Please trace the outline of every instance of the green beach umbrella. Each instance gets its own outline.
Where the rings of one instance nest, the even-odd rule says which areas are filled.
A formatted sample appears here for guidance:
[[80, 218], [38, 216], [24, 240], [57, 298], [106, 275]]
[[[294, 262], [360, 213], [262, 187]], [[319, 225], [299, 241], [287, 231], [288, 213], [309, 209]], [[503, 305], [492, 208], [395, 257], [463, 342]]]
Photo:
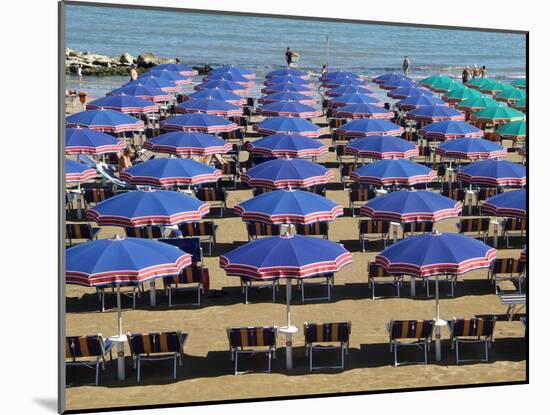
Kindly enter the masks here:
[[526, 108], [526, 97], [515, 102], [510, 104], [510, 106], [514, 108], [523, 112], [525, 112]]
[[469, 87], [480, 90], [483, 87], [485, 87], [493, 84], [499, 82], [495, 80], [490, 78], [474, 78], [469, 81], [465, 84]]
[[490, 84], [486, 85], [482, 85], [479, 89], [481, 92], [489, 94], [493, 94], [493, 95], [503, 91], [514, 90], [516, 89], [511, 84], [499, 82], [497, 82]]
[[477, 111], [483, 110], [487, 108], [495, 107], [499, 106], [503, 106], [505, 104], [500, 103], [494, 99], [483, 96], [467, 99], [463, 101], [456, 104], [456, 108], [461, 110], [472, 111], [472, 112]]
[[477, 90], [462, 86], [452, 90], [443, 95], [442, 98], [445, 101], [451, 103], [458, 103], [463, 101], [467, 99], [477, 98], [482, 96], [482, 93]]
[[423, 79], [420, 82], [421, 85], [428, 87], [432, 85], [432, 83], [437, 81], [442, 78], [445, 78], [450, 80], [452, 79], [444, 75], [434, 75]]
[[457, 89], [463, 85], [457, 82], [457, 81], [450, 78], [446, 76], [441, 76], [438, 78], [433, 80], [427, 87], [432, 91], [437, 92], [446, 93], [454, 89]]
[[522, 120], [525, 118], [525, 114], [515, 109], [505, 106], [493, 106], [472, 114], [471, 119], [476, 122], [487, 123], [499, 124], [513, 121]]
[[512, 88], [513, 89], [509, 89], [501, 91], [496, 94], [495, 99], [499, 101], [510, 102], [515, 102], [526, 98], [526, 92], [523, 90]]
[[520, 79], [519, 79], [512, 82], [512, 85], [517, 88], [524, 89], [526, 88], [526, 79], [524, 78]]
[[526, 137], [526, 120], [520, 120], [518, 121], [514, 121], [501, 125], [496, 131], [501, 138], [509, 138], [515, 140], [524, 140]]

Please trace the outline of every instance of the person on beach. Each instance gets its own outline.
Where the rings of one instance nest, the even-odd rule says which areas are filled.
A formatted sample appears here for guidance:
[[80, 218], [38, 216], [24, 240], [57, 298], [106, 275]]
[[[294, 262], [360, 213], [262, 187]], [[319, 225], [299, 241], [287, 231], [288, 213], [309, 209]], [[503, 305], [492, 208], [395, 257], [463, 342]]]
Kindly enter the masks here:
[[483, 65], [480, 71], [480, 75], [482, 78], [486, 78], [487, 76], [487, 69], [485, 65]]
[[410, 66], [411, 63], [409, 58], [407, 57], [409, 56], [405, 56], [403, 61], [402, 66], [403, 74], [407, 76], [409, 72]]
[[77, 74], [79, 81], [82, 81], [82, 65], [80, 64], [78, 64], [77, 69]]
[[131, 66], [130, 73], [130, 81], [134, 81], [138, 79], [137, 67], [136, 64], [132, 64]]
[[117, 154], [118, 164], [118, 171], [121, 172], [127, 169], [132, 166], [132, 160], [133, 160], [135, 156], [135, 152], [134, 150], [131, 146], [127, 146], [123, 151]]
[[175, 63], [177, 64], [181, 63], [180, 62], [179, 58], [175, 58]]
[[321, 72], [321, 77], [325, 76], [328, 72], [328, 66], [327, 64], [323, 64]]
[[478, 78], [479, 76], [479, 70], [477, 66], [477, 64], [474, 64], [472, 72], [472, 79]]
[[463, 84], [465, 84], [469, 81], [470, 77], [470, 70], [468, 66], [466, 66], [463, 71], [462, 74], [462, 80]]
[[289, 47], [287, 47], [285, 54], [287, 65], [289, 68], [292, 64], [292, 61], [293, 57], [298, 56], [300, 56]]

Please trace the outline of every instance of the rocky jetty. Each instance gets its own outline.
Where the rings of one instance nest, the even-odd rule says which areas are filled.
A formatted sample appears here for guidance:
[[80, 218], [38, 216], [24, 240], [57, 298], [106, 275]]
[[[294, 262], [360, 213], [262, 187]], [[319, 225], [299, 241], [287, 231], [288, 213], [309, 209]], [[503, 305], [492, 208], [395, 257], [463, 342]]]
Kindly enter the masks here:
[[[77, 74], [80, 66], [82, 75], [87, 76], [109, 76], [120, 75], [125, 76], [129, 74], [131, 64], [136, 64], [138, 73], [141, 74], [153, 66], [165, 63], [175, 63], [175, 58], [160, 57], [150, 52], [145, 52], [135, 57], [128, 53], [124, 53], [119, 56], [112, 56], [97, 54], [86, 51], [81, 52], [66, 48], [65, 70], [67, 74]], [[201, 74], [205, 74], [212, 69], [209, 64], [202, 66], [192, 66]]]

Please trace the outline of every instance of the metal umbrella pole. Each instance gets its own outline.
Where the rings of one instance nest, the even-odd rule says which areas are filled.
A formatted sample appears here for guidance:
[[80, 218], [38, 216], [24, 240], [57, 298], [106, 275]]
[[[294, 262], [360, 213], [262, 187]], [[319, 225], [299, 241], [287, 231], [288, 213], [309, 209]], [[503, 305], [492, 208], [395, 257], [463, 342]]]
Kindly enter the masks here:
[[124, 346], [125, 341], [126, 343], [126, 338], [122, 332], [122, 320], [121, 299], [120, 284], [116, 284], [117, 286], [117, 309], [118, 331], [117, 335], [111, 337], [110, 340], [116, 343], [117, 347], [117, 379], [120, 381], [125, 379], [125, 369]]
[[439, 291], [439, 275], [435, 275], [435, 290], [436, 306], [435, 329], [435, 357], [436, 361], [441, 361], [441, 328], [447, 325], [446, 321], [440, 319], [440, 314]]
[[290, 305], [292, 293], [291, 292], [291, 278], [287, 278], [286, 281], [286, 326], [280, 328], [279, 331], [282, 333], [286, 334], [286, 369], [292, 369], [293, 365], [292, 358], [292, 335], [298, 331], [297, 327], [291, 326], [290, 311]]

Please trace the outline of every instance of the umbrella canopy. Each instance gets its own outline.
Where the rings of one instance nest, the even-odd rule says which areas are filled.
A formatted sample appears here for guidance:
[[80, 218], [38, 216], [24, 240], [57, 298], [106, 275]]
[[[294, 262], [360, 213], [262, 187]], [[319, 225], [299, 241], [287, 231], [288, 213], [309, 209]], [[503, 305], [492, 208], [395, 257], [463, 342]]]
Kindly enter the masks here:
[[451, 103], [459, 103], [465, 100], [475, 98], [481, 97], [482, 93], [478, 90], [466, 87], [459, 87], [452, 90], [443, 95], [442, 98], [445, 101]]
[[254, 130], [263, 135], [282, 134], [286, 133], [289, 134], [297, 134], [312, 137], [318, 137], [324, 133], [324, 130], [315, 124], [307, 120], [295, 117], [272, 117], [258, 123], [253, 126]]
[[242, 95], [250, 93], [251, 91], [249, 87], [235, 82], [224, 80], [211, 80], [213, 81], [204, 82], [195, 86], [194, 89], [197, 90], [210, 89], [214, 88], [223, 89], [230, 91], [236, 94]]
[[354, 94], [373, 95], [374, 91], [362, 86], [352, 85], [347, 85], [341, 86], [329, 89], [324, 94], [329, 97], [335, 97], [346, 94]]
[[163, 190], [156, 191], [150, 190], [143, 191], [133, 191], [120, 194], [109, 198], [86, 210], [87, 218], [101, 226], [111, 226], [138, 227], [150, 225], [173, 225], [183, 222], [198, 221], [209, 212], [209, 205], [191, 196], [178, 192]]
[[332, 221], [337, 217], [343, 215], [343, 208], [331, 200], [312, 192], [292, 189], [283, 189], [261, 194], [235, 206], [234, 210], [237, 215], [241, 216], [244, 221], [261, 222], [272, 224], [287, 224], [291, 223], [306, 224], [322, 221]]
[[314, 157], [319, 156], [328, 152], [328, 147], [316, 139], [294, 134], [276, 134], [261, 138], [255, 141], [246, 143], [245, 147], [254, 154], [258, 154], [275, 157], [285, 156], [290, 157]]
[[112, 153], [116, 153], [122, 150], [127, 146], [126, 142], [110, 135], [99, 131], [82, 128], [66, 128], [65, 154], [89, 154], [94, 155]]
[[344, 94], [330, 100], [329, 105], [333, 108], [335, 108], [352, 104], [369, 104], [383, 107], [385, 103], [374, 97], [370, 95], [362, 94]]
[[526, 89], [526, 79], [524, 78], [520, 79], [518, 79], [512, 82], [512, 85], [517, 88], [524, 89]]
[[387, 96], [394, 99], [404, 99], [409, 97], [422, 95], [429, 96], [433, 96], [432, 92], [425, 88], [416, 86], [406, 86], [408, 87], [399, 88], [391, 90], [387, 92]]
[[492, 82], [494, 83], [484, 84], [486, 85], [481, 85], [479, 89], [482, 93], [485, 93], [494, 95], [500, 92], [510, 90], [514, 90], [515, 88], [510, 84], [499, 82]]
[[152, 77], [147, 77], [141, 78], [127, 83], [122, 86], [125, 87], [136, 85], [146, 86], [148, 87], [157, 88], [167, 93], [173, 93], [181, 90], [182, 86], [175, 83], [175, 82], [164, 79]]
[[488, 199], [482, 204], [481, 209], [482, 213], [505, 217], [526, 218], [526, 189], [519, 189], [501, 193]]
[[230, 104], [241, 106], [247, 103], [246, 99], [228, 90], [216, 88], [210, 89], [203, 89], [188, 95], [184, 98], [189, 99], [208, 99], [210, 98], [219, 100], [224, 101]]
[[396, 107], [402, 110], [411, 110], [425, 106], [447, 106], [446, 102], [432, 96], [422, 95], [418, 95], [416, 96], [408, 97], [396, 103]]
[[496, 80], [489, 78], [471, 78], [466, 84], [466, 86], [479, 90], [483, 87], [485, 87], [493, 84], [497, 82]]
[[394, 112], [388, 110], [383, 107], [377, 105], [365, 103], [359, 103], [355, 104], [350, 104], [343, 106], [339, 107], [333, 112], [333, 116], [343, 118], [360, 119], [364, 118], [377, 119], [383, 119], [387, 120], [395, 117]]
[[130, 95], [109, 95], [92, 101], [86, 105], [86, 110], [108, 109], [117, 111], [128, 114], [141, 114], [159, 111], [159, 106], [149, 100]]
[[203, 78], [203, 81], [206, 82], [220, 80], [229, 81], [233, 82], [238, 83], [246, 87], [252, 85], [253, 81], [247, 78], [242, 75], [235, 72], [221, 72], [219, 73], [212, 73]]
[[388, 90], [392, 90], [400, 88], [413, 87], [418, 87], [419, 85], [415, 82], [411, 80], [403, 79], [398, 80], [393, 78], [388, 80], [382, 84], [378, 85], [383, 89]]
[[203, 113], [213, 115], [226, 117], [233, 116], [240, 116], [244, 113], [242, 108], [224, 101], [212, 98], [204, 98], [191, 99], [183, 102], [176, 106], [176, 113]]
[[309, 75], [305, 72], [292, 68], [286, 68], [284, 69], [274, 70], [270, 72], [266, 75], [266, 78], [270, 78], [280, 76], [286, 76], [290, 75], [291, 76], [300, 77], [304, 79], [308, 79]]
[[75, 160], [65, 159], [65, 179], [66, 183], [83, 182], [88, 180], [96, 176], [98, 174], [94, 168], [91, 168], [87, 165], [73, 161]]
[[390, 81], [393, 79], [398, 78], [406, 80], [411, 80], [411, 78], [396, 72], [391, 72], [372, 78], [372, 82], [376, 83], [377, 84], [382, 84], [388, 81], [389, 79]]
[[421, 222], [425, 221], [433, 222], [449, 218], [458, 217], [462, 211], [462, 203], [436, 193], [425, 190], [400, 190], [402, 191], [392, 192], [380, 196], [370, 200], [360, 208], [360, 214], [370, 217], [374, 220], [393, 221], [403, 223]]
[[173, 96], [157, 88], [146, 86], [139, 84], [134, 85], [124, 86], [120, 88], [115, 89], [111, 91], [106, 94], [107, 96], [114, 95], [124, 95], [133, 96], [154, 102], [168, 102]]
[[319, 116], [323, 113], [314, 107], [299, 103], [300, 102], [285, 101], [281, 101], [264, 105], [256, 110], [263, 116], [288, 116], [302, 118], [310, 118]]
[[244, 68], [237, 66], [228, 65], [217, 68], [209, 73], [210, 74], [229, 73], [236, 73], [241, 75], [245, 77], [245, 78], [252, 79], [256, 78], [256, 75], [251, 71], [245, 68]]
[[435, 106], [422, 106], [407, 113], [407, 118], [413, 119], [419, 121], [435, 122], [439, 121], [452, 120], [464, 120], [466, 116], [462, 112], [450, 107], [437, 105]]
[[526, 99], [526, 92], [527, 91], [518, 89], [512, 88], [510, 89], [505, 90], [498, 92], [495, 96], [496, 101], [501, 101], [510, 103], [518, 101], [524, 99]]
[[268, 78], [264, 81], [264, 85], [267, 86], [275, 84], [285, 83], [289, 83], [302, 85], [312, 89], [313, 85], [310, 80], [290, 75], [286, 75], [282, 76], [277, 76]]
[[121, 178], [135, 185], [167, 186], [180, 185], [185, 185], [187, 186], [216, 181], [221, 177], [221, 171], [209, 166], [195, 161], [191, 159], [171, 158], [156, 158], [133, 166], [120, 173]]
[[144, 73], [137, 79], [154, 78], [158, 78], [167, 81], [175, 83], [177, 85], [189, 84], [193, 82], [192, 77], [183, 75], [177, 72], [164, 69], [158, 70], [152, 70]]
[[205, 156], [215, 154], [226, 153], [232, 150], [232, 144], [227, 142], [212, 135], [198, 132], [183, 132], [179, 131], [162, 134], [149, 140], [144, 143], [143, 147], [153, 152], [173, 154], [183, 156], [194, 156], [192, 155]]
[[339, 77], [335, 78], [328, 79], [322, 82], [322, 86], [329, 88], [335, 88], [343, 86], [358, 86], [365, 87], [368, 85], [362, 79], [349, 77]]
[[321, 274], [337, 272], [346, 265], [352, 262], [352, 255], [339, 244], [325, 239], [299, 235], [283, 235], [263, 238], [250, 242], [235, 249], [220, 257], [220, 267], [225, 270], [228, 275], [245, 276], [258, 279], [278, 277], [285, 278], [305, 278]]
[[419, 135], [428, 139], [447, 140], [446, 139], [467, 137], [472, 138], [479, 138], [484, 136], [484, 132], [478, 128], [467, 122], [463, 121], [457, 121], [447, 120], [429, 124], [420, 129], [418, 133]]
[[472, 121], [498, 124], [503, 123], [525, 119], [525, 115], [521, 112], [512, 108], [503, 106], [496, 107], [490, 107], [475, 113], [471, 117]]
[[526, 184], [526, 169], [523, 165], [505, 160], [486, 160], [470, 164], [461, 168], [457, 175], [457, 179], [472, 184], [476, 184], [492, 186], [522, 186]]
[[267, 104], [277, 102], [295, 102], [307, 105], [316, 105], [318, 101], [311, 96], [309, 96], [296, 92], [275, 92], [270, 94], [265, 95], [258, 99], [259, 104]]
[[497, 143], [484, 139], [460, 138], [456, 138], [443, 143], [436, 148], [436, 154], [444, 157], [466, 159], [474, 160], [485, 159], [504, 158], [507, 154], [507, 150]]
[[319, 80], [323, 81], [324, 80], [344, 78], [350, 78], [361, 79], [361, 76], [353, 72], [347, 71], [330, 71], [332, 72], [328, 72], [319, 78]]
[[427, 87], [434, 92], [445, 93], [463, 86], [455, 80], [446, 76], [439, 76], [435, 77], [428, 82], [420, 83]]
[[255, 187], [283, 188], [288, 187], [308, 187], [328, 183], [333, 177], [333, 173], [325, 167], [311, 161], [300, 159], [281, 158], [281, 159], [266, 161], [248, 170], [245, 174], [241, 175], [242, 181], [250, 186]]
[[360, 158], [387, 159], [391, 159], [410, 158], [418, 155], [418, 149], [415, 144], [394, 136], [380, 136], [377, 135], [365, 137], [357, 138], [351, 141], [345, 149], [345, 153]]
[[496, 131], [501, 138], [508, 138], [516, 140], [524, 140], [527, 134], [526, 129], [526, 120], [520, 120], [518, 121], [514, 121], [501, 125]]
[[360, 137], [374, 135], [391, 135], [395, 136], [403, 133], [404, 128], [387, 120], [369, 119], [359, 119], [348, 122], [334, 131], [338, 134], [347, 137]]
[[192, 113], [170, 117], [160, 123], [161, 128], [171, 131], [189, 131], [209, 133], [229, 132], [239, 129], [238, 125], [222, 117], [201, 113]]
[[378, 161], [364, 165], [350, 174], [351, 179], [360, 183], [382, 186], [391, 185], [412, 185], [422, 183], [427, 183], [432, 181], [437, 177], [437, 173], [426, 166], [404, 159], [388, 159]]
[[151, 70], [166, 70], [179, 72], [180, 74], [188, 76], [194, 76], [198, 75], [198, 71], [189, 66], [188, 66], [181, 64], [173, 63], [169, 63], [167, 64], [160, 64], [152, 67]]
[[511, 107], [520, 111], [525, 112], [527, 108], [526, 98], [525, 98], [518, 100], [510, 104]]
[[264, 94], [270, 94], [278, 92], [293, 92], [298, 93], [309, 96], [313, 96], [316, 92], [312, 89], [306, 86], [298, 84], [292, 83], [283, 83], [273, 84], [264, 87], [261, 91]]
[[491, 98], [484, 96], [478, 96], [480, 97], [469, 98], [456, 104], [455, 106], [457, 109], [471, 111], [477, 111], [492, 107], [502, 106], [502, 104]]
[[81, 112], [75, 113], [66, 117], [66, 127], [73, 127], [87, 128], [107, 132], [114, 132], [114, 133], [139, 130], [144, 128], [144, 122], [129, 115], [117, 111], [106, 109], [100, 109], [98, 110], [88, 110]]

